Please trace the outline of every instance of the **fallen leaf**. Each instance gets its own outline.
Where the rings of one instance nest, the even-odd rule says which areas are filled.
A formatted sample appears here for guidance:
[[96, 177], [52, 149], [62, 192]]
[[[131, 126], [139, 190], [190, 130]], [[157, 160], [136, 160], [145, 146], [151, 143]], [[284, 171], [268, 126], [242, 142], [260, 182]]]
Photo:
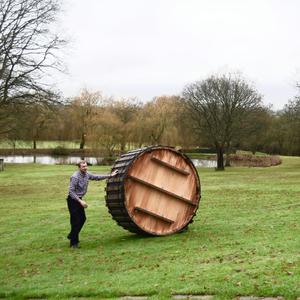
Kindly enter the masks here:
[[258, 291], [260, 290], [255, 286], [255, 290]]
[[241, 284], [241, 282], [238, 282], [236, 285], [240, 286]]

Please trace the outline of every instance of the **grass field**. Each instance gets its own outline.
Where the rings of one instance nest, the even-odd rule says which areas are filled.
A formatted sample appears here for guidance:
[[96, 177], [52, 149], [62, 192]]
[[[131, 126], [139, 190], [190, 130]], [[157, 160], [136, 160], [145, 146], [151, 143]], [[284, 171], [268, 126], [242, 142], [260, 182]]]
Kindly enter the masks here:
[[[169, 299], [173, 295], [213, 295], [215, 299], [230, 299], [240, 296], [269, 297], [282, 297], [286, 299], [297, 299], [300, 295], [300, 247], [299, 243], [300, 223], [300, 158], [282, 157], [283, 162], [280, 166], [265, 168], [232, 167], [223, 172], [217, 172], [212, 168], [198, 168], [202, 191], [202, 197], [195, 221], [186, 232], [170, 236], [150, 238], [132, 234], [117, 226], [107, 211], [104, 198], [105, 181], [90, 182], [85, 201], [90, 205], [86, 212], [87, 221], [80, 235], [82, 249], [70, 249], [66, 236], [69, 232], [69, 214], [66, 203], [70, 176], [76, 171], [76, 167], [63, 165], [8, 164], [0, 176], [1, 190], [0, 233], [0, 298], [11, 299], [115, 299], [122, 296], [145, 295], [152, 299]], [[108, 174], [109, 167], [89, 167], [89, 171], [96, 174]]]

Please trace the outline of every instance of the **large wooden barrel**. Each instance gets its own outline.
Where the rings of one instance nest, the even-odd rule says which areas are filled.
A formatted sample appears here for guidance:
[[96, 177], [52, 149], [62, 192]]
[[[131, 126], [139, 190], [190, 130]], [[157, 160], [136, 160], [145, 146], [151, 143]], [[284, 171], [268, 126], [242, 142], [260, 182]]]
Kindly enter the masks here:
[[139, 234], [144, 234], [154, 236], [163, 236], [181, 232], [185, 230], [192, 221], [198, 208], [199, 203], [201, 196], [201, 190], [198, 174], [193, 164], [187, 156], [170, 147], [164, 146], [151, 146], [127, 152], [118, 159], [117, 159], [112, 167], [112, 171], [117, 170], [119, 171], [118, 175], [107, 180], [106, 195], [106, 204], [112, 217], [118, 224], [128, 231]]

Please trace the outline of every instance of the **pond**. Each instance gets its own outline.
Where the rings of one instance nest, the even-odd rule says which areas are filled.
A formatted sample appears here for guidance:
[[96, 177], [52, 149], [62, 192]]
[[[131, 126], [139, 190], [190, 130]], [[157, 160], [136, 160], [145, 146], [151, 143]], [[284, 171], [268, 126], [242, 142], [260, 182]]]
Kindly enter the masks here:
[[[90, 157], [81, 157], [71, 156], [67, 157], [51, 156], [0, 156], [0, 158], [4, 158], [4, 163], [32, 163], [49, 164], [53, 165], [58, 164], [76, 164], [79, 160], [83, 159], [90, 165], [96, 165], [99, 160], [100, 163], [101, 159], [102, 158]], [[213, 160], [194, 158], [190, 158], [193, 163], [195, 167], [215, 167], [217, 166], [217, 162]]]

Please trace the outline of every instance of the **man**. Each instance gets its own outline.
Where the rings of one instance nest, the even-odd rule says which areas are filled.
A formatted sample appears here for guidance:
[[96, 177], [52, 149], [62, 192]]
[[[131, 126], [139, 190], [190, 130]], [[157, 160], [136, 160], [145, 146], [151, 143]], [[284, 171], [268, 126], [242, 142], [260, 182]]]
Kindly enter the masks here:
[[110, 175], [95, 175], [87, 171], [87, 163], [81, 159], [78, 164], [78, 171], [71, 176], [70, 181], [69, 193], [67, 199], [70, 215], [71, 231], [67, 237], [70, 241], [70, 247], [77, 248], [82, 248], [78, 245], [79, 241], [79, 233], [84, 224], [86, 220], [85, 212], [84, 208], [87, 208], [88, 206], [85, 201], [82, 200], [82, 197], [86, 194], [89, 180], [102, 180], [106, 178], [109, 178], [118, 174], [118, 170], [116, 170]]

